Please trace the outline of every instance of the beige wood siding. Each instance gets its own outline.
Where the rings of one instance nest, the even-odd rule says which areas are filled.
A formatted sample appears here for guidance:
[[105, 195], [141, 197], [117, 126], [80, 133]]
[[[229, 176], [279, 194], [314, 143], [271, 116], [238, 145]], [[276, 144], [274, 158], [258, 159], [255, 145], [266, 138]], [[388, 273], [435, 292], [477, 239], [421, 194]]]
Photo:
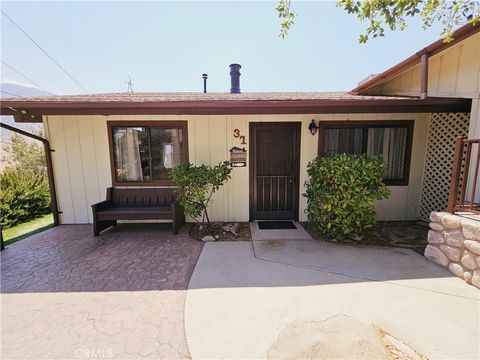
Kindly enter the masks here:
[[[110, 160], [106, 121], [129, 120], [188, 120], [189, 161], [195, 164], [215, 164], [228, 158], [228, 150], [234, 146], [244, 146], [248, 151], [249, 129], [249, 122], [268, 121], [292, 121], [301, 122], [300, 195], [304, 192], [303, 185], [306, 179], [306, 169], [308, 162], [317, 156], [318, 134], [312, 137], [307, 128], [312, 119], [325, 121], [410, 119], [415, 121], [412, 157], [410, 172], [410, 181], [408, 186], [392, 186], [390, 199], [377, 202], [378, 218], [384, 220], [399, 220], [416, 219], [418, 212], [427, 136], [430, 114], [328, 114], [326, 115], [271, 115], [191, 116], [49, 116], [44, 119], [48, 137], [54, 150], [53, 161], [61, 215], [61, 222], [65, 224], [92, 222], [90, 205], [98, 201], [104, 200], [106, 187], [111, 186]], [[209, 212], [213, 220], [236, 221], [248, 221], [249, 213], [249, 172], [248, 167], [233, 169], [231, 180], [215, 196]], [[300, 220], [305, 220], [306, 201], [301, 195], [299, 205]], [[241, 145], [240, 140], [233, 137], [233, 129], [238, 129], [246, 138], [247, 145]]]
[[469, 130], [468, 138], [471, 139], [479, 139], [480, 137], [480, 99], [473, 99], [472, 102]]
[[[453, 97], [478, 98], [480, 90], [480, 32], [433, 56], [429, 60], [428, 83], [428, 96], [437, 97]], [[420, 66], [417, 65], [379, 86], [369, 90], [367, 94], [386, 95], [394, 95], [419, 96], [420, 82]]]
[[[472, 102], [471, 113], [469, 126], [468, 139], [480, 139], [480, 99], [473, 99]], [[475, 186], [478, 186], [478, 183], [474, 185], [473, 179], [474, 181], [475, 166], [476, 156], [472, 154], [469, 176], [469, 180], [467, 189], [467, 193], [471, 193], [471, 189]], [[475, 201], [478, 202], [480, 201], [480, 194], [477, 190], [475, 198]]]

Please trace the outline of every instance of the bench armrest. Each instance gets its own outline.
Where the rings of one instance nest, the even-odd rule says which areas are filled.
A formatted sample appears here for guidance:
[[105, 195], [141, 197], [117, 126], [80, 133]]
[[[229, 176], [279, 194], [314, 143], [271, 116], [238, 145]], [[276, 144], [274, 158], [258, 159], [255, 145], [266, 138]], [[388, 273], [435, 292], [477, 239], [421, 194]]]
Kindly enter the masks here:
[[106, 209], [111, 207], [111, 201], [110, 200], [106, 200], [99, 202], [92, 205], [91, 206], [93, 211], [105, 210]]

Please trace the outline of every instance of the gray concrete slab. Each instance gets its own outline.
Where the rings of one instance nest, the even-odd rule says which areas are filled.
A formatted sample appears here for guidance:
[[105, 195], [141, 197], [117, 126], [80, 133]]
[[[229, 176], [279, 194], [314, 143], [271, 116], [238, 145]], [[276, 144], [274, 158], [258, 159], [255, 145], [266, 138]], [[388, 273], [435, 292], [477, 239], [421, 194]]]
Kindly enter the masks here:
[[[195, 359], [264, 359], [282, 331], [296, 322], [322, 321], [332, 316], [344, 314], [368, 323], [375, 324], [417, 351], [433, 359], [475, 359], [480, 357], [480, 301], [472, 295], [470, 287], [462, 281], [453, 277], [423, 277], [412, 279], [416, 286], [405, 286], [387, 281], [371, 281], [324, 271], [299, 267], [255, 258], [251, 243], [217, 243], [206, 244], [193, 273], [186, 296], [185, 313], [185, 329], [191, 356]], [[420, 289], [434, 287], [436, 283], [443, 290], [442, 282], [458, 281], [459, 295]], [[396, 257], [391, 257], [391, 267], [395, 266]]]
[[296, 229], [282, 229], [278, 230], [272, 229], [259, 229], [257, 222], [251, 222], [250, 225], [252, 240], [260, 241], [267, 240], [285, 239], [292, 240], [296, 240], [313, 239], [310, 235], [303, 227], [300, 223], [294, 222]]
[[[253, 241], [255, 257], [261, 259], [308, 269], [325, 271], [340, 275], [344, 275], [362, 280], [388, 281], [399, 285], [416, 287], [422, 289], [478, 299], [480, 292], [472, 286], [467, 286], [451, 273], [412, 250], [407, 249], [339, 244], [316, 240], [274, 240], [270, 241]], [[431, 281], [416, 281], [421, 279], [432, 279]], [[441, 279], [439, 282], [433, 279]]]

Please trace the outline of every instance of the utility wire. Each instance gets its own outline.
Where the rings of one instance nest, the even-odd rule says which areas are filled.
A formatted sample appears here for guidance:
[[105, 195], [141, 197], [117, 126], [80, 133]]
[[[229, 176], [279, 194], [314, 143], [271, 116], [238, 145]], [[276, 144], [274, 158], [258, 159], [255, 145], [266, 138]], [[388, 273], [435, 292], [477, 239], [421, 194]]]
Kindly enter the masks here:
[[24, 97], [21, 95], [17, 94], [2, 90], [0, 90], [1, 93], [3, 93], [17, 97]]
[[33, 81], [16, 69], [4, 61], [2, 60], [0, 60], [2, 64], [3, 64], [18, 74], [31, 83], [37, 87], [47, 92], [50, 92], [44, 88]]
[[28, 38], [52, 61], [72, 80], [85, 92], [89, 92], [71, 75], [51, 56], [27, 33], [11, 18], [2, 10], [0, 8], [0, 12], [8, 19]]

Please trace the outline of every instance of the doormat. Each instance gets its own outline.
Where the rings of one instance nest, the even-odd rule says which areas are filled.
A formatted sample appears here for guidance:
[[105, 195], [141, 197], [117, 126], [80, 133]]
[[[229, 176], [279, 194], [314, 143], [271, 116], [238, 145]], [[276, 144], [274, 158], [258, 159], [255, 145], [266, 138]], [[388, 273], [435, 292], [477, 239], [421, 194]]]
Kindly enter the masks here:
[[294, 223], [290, 221], [261, 221], [259, 222], [258, 223], [259, 229], [263, 230], [278, 229], [296, 229], [296, 227]]

